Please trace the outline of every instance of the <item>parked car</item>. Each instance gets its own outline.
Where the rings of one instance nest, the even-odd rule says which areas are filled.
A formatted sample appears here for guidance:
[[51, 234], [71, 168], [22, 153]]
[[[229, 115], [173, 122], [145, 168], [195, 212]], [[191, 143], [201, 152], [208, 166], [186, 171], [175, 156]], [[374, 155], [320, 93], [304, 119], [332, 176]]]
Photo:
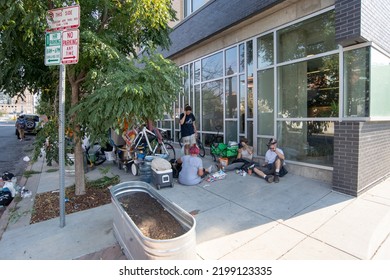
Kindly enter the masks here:
[[[39, 115], [33, 114], [23, 114], [24, 117], [26, 121], [26, 126], [24, 130], [26, 134], [35, 134], [37, 133], [36, 128], [38, 128], [38, 126], [40, 119]], [[18, 138], [19, 138], [19, 133], [17, 129], [15, 127], [15, 133]]]

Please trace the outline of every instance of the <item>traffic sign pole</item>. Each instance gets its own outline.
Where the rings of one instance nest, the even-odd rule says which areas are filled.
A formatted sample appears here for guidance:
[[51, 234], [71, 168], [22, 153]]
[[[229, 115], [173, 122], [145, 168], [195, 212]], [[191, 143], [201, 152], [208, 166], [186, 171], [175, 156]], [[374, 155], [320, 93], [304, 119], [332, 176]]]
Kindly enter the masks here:
[[60, 198], [59, 204], [60, 208], [60, 226], [61, 228], [65, 226], [65, 90], [66, 64], [74, 64], [78, 62], [79, 36], [79, 29], [69, 30], [66, 29], [78, 28], [80, 24], [80, 6], [74, 6], [61, 8], [48, 11], [47, 16], [47, 22], [49, 27], [46, 31], [45, 60], [45, 65], [60, 65], [59, 99], [59, 168], [60, 176], [59, 180]]

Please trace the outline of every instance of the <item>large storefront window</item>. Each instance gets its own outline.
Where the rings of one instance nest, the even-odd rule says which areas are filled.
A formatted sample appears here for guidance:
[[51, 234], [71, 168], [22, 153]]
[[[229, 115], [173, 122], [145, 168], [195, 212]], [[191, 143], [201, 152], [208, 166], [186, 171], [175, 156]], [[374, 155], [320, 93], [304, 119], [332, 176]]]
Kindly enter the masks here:
[[338, 55], [333, 55], [279, 67], [278, 71], [279, 77], [278, 81], [279, 85], [279, 96], [278, 117], [289, 118], [304, 118], [337, 117], [339, 111], [338, 107], [339, 99], [339, 86]]
[[279, 139], [281, 139], [279, 146], [282, 147], [287, 159], [289, 160], [314, 164], [318, 165], [331, 166], [333, 165], [333, 150], [334, 128], [334, 123], [330, 121], [282, 121], [278, 123]]
[[367, 48], [355, 49], [344, 53], [344, 91], [345, 95], [344, 104], [345, 104], [344, 113], [346, 117], [368, 117], [369, 115], [370, 90], [369, 85], [370, 47], [365, 47]]
[[[339, 96], [340, 58], [338, 46], [335, 41], [334, 11], [329, 11], [282, 29], [276, 29], [264, 35], [241, 42], [211, 55], [191, 62], [188, 68], [183, 67], [187, 74], [184, 84], [184, 91], [189, 97], [191, 105], [195, 108], [198, 128], [205, 144], [209, 145], [213, 136], [217, 133], [216, 126], [220, 126], [225, 141], [235, 141], [245, 135], [256, 147], [256, 154], [263, 156], [267, 148], [266, 144], [270, 137], [278, 137], [279, 145], [284, 151], [288, 160], [302, 163], [329, 166], [333, 165], [334, 122], [339, 119]], [[368, 68], [369, 64], [366, 54], [358, 51], [347, 51], [344, 55], [344, 75]], [[344, 78], [344, 90], [353, 102], [362, 97], [351, 90], [351, 85]], [[376, 65], [379, 73], [383, 66], [379, 62], [383, 57], [378, 57]], [[379, 100], [376, 105], [377, 111], [384, 113]], [[351, 111], [352, 106], [344, 100], [345, 106]], [[368, 77], [368, 70], [358, 78]], [[376, 86], [379, 91], [381, 86], [378, 79]], [[363, 90], [368, 90], [368, 84], [364, 85]], [[188, 82], [187, 77], [194, 80]]]
[[278, 54], [277, 58], [278, 62], [282, 62], [307, 57], [318, 54], [337, 49], [337, 45], [335, 41], [334, 11], [329, 12], [288, 27], [277, 32]]

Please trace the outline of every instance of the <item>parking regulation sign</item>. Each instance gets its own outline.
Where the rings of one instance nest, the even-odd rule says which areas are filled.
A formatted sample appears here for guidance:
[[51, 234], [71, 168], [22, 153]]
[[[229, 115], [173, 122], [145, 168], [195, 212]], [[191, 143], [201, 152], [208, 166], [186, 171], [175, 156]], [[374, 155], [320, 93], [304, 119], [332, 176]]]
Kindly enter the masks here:
[[74, 6], [66, 7], [50, 10], [47, 13], [46, 20], [47, 18], [48, 27], [47, 31], [61, 30], [78, 28], [80, 25], [80, 7], [81, 6], [78, 5]]
[[62, 32], [62, 56], [61, 63], [64, 64], [75, 64], [78, 62], [79, 54], [79, 31], [80, 30], [77, 29], [73, 30], [67, 30]]
[[58, 32], [50, 32], [46, 33], [45, 44], [45, 65], [49, 66], [52, 65], [60, 65], [61, 61], [61, 51], [62, 39], [62, 35], [60, 31], [56, 31]]

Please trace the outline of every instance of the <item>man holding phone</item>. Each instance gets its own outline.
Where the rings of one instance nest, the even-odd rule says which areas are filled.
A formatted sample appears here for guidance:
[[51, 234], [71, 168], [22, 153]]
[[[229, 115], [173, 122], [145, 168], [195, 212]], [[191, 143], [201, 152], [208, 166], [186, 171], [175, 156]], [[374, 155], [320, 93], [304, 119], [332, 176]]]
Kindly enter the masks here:
[[184, 147], [184, 154], [187, 155], [189, 154], [189, 150], [190, 146], [196, 144], [196, 136], [197, 130], [195, 124], [195, 120], [196, 120], [194, 115], [192, 112], [192, 108], [190, 105], [186, 104], [184, 110], [184, 112], [180, 114], [180, 117], [181, 135], [183, 141]]
[[273, 182], [278, 183], [280, 177], [284, 176], [287, 172], [285, 168], [283, 168], [285, 158], [284, 153], [280, 148], [277, 148], [277, 141], [275, 138], [271, 138], [267, 145], [268, 149], [265, 155], [265, 163], [259, 168], [253, 165], [253, 172], [265, 179], [269, 183]]

